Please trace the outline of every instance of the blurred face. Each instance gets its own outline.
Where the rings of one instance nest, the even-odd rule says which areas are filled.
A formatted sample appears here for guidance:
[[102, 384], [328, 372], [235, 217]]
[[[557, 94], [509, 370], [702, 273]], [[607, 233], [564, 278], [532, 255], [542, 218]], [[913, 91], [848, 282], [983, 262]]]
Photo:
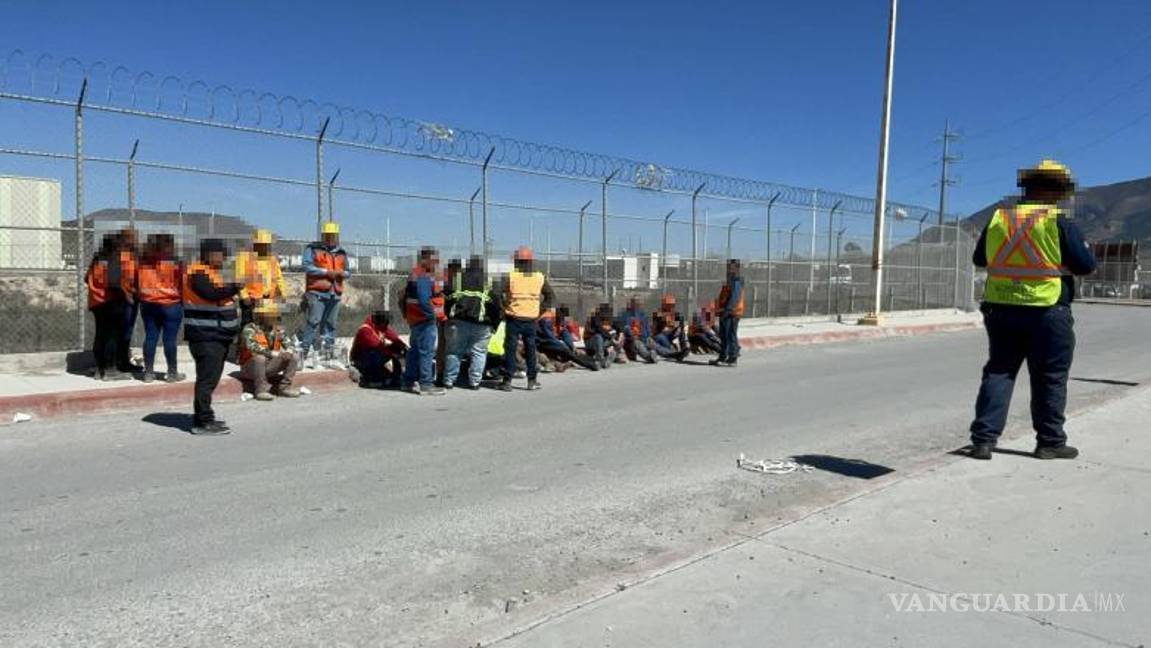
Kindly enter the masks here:
[[221, 268], [225, 260], [225, 255], [223, 251], [210, 251], [206, 258], [206, 263], [213, 268]]
[[137, 242], [135, 229], [125, 229], [120, 232], [120, 239], [121, 247], [125, 249], [134, 248]]
[[269, 256], [271, 249], [271, 245], [264, 243], [257, 243], [253, 245], [253, 249], [256, 254], [260, 256]]
[[322, 236], [322, 241], [326, 246], [331, 247], [336, 247], [339, 243], [339, 235], [334, 233], [323, 233]]
[[273, 328], [278, 325], [279, 319], [277, 315], [265, 313], [259, 315], [258, 319], [262, 327], [269, 329]]

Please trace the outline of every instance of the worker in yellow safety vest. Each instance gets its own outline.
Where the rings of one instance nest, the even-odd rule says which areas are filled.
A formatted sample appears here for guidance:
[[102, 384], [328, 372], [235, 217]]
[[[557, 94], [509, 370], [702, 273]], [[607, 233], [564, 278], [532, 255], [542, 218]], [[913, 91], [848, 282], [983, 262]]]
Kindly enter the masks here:
[[235, 262], [235, 276], [242, 286], [239, 298], [242, 327], [253, 320], [253, 312], [256, 305], [264, 300], [283, 301], [286, 295], [286, 288], [279, 260], [272, 250], [272, 233], [266, 229], [258, 229], [252, 232], [252, 249], [238, 253]]
[[528, 246], [520, 246], [513, 255], [514, 265], [507, 278], [504, 288], [504, 316], [506, 335], [504, 342], [504, 376], [498, 388], [503, 391], [512, 391], [512, 379], [516, 372], [516, 351], [519, 341], [523, 339], [527, 379], [527, 390], [539, 390], [536, 335], [538, 319], [542, 312], [550, 308], [554, 300], [554, 294], [543, 273], [535, 270], [533, 266], [533, 252]]
[[971, 435], [970, 457], [989, 460], [1005, 425], [1016, 376], [1026, 360], [1031, 384], [1031, 415], [1038, 442], [1034, 454], [1038, 459], [1074, 459], [1079, 451], [1068, 444], [1063, 426], [1069, 373], [1075, 344], [1071, 306], [1074, 294], [1074, 275], [1087, 275], [1095, 269], [1095, 259], [1077, 227], [1059, 205], [1074, 194], [1075, 185], [1068, 169], [1055, 161], [1044, 160], [1035, 167], [1019, 170], [1018, 184], [1023, 193], [1017, 204], [997, 207], [983, 231], [972, 255], [975, 266], [986, 268], [987, 276], [981, 308], [989, 340], [990, 356], [983, 370]]

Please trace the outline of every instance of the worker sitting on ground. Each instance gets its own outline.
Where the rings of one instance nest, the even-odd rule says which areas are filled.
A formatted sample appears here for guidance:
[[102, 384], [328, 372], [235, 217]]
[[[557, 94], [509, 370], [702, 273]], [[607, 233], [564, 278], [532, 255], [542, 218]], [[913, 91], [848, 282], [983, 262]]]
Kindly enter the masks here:
[[368, 388], [399, 387], [403, 370], [403, 358], [408, 348], [391, 325], [391, 315], [388, 311], [378, 310], [368, 315], [357, 331], [350, 353], [350, 362], [358, 374], [359, 386]]
[[268, 401], [274, 398], [268, 386], [272, 385], [279, 396], [291, 398], [300, 396], [300, 391], [291, 385], [298, 366], [298, 360], [292, 351], [283, 347], [284, 333], [279, 324], [279, 308], [275, 302], [266, 300], [261, 302], [254, 308], [254, 320], [242, 328], [240, 356], [242, 379], [252, 382], [256, 400]]
[[591, 315], [584, 330], [584, 346], [587, 353], [601, 369], [608, 369], [614, 363], [626, 364], [626, 359], [621, 350], [621, 334], [615, 330], [610, 303], [601, 303]]
[[560, 341], [574, 354], [576, 351], [575, 340], [580, 338], [580, 327], [575, 318], [571, 317], [569, 308], [565, 305], [561, 304], [556, 310], [556, 316], [555, 327]]
[[722, 348], [721, 342], [715, 330], [714, 304], [710, 303], [703, 306], [699, 312], [693, 314], [692, 319], [688, 332], [688, 339], [691, 352], [697, 354], [719, 354]]
[[556, 321], [556, 312], [549, 309], [542, 313], [537, 323], [537, 345], [540, 352], [554, 364], [553, 370], [558, 373], [565, 371], [574, 363], [588, 370], [595, 371], [599, 369], [598, 364], [588, 356], [570, 349], [559, 337]]
[[651, 333], [647, 317], [640, 307], [638, 298], [633, 297], [628, 300], [628, 307], [619, 315], [618, 329], [624, 334], [624, 350], [629, 360], [634, 361], [643, 361], [650, 364], [657, 363], [658, 357], [651, 348]]
[[691, 352], [682, 315], [675, 309], [676, 301], [673, 295], [668, 294], [663, 296], [659, 310], [652, 314], [652, 329], [654, 334], [652, 338], [652, 347], [657, 354], [664, 358], [683, 361], [687, 356]]

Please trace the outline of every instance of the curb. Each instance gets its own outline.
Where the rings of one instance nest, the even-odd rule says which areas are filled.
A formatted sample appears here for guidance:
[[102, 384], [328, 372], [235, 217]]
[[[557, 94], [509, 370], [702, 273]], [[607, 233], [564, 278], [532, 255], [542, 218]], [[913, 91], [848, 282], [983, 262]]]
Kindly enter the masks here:
[[794, 346], [804, 346], [849, 341], [881, 339], [895, 337], [904, 337], [980, 329], [982, 325], [978, 320], [968, 322], [916, 325], [899, 325], [875, 327], [856, 327], [851, 330], [838, 331], [810, 334], [799, 333], [788, 335], [739, 338], [741, 346], [754, 349], [767, 349]]
[[[29, 414], [36, 420], [148, 407], [159, 405], [188, 405], [193, 397], [194, 384], [190, 381], [178, 384], [136, 385], [114, 388], [0, 397], [0, 420], [9, 420], [17, 412]], [[978, 321], [969, 322], [914, 325], [896, 325], [877, 327], [854, 327], [849, 330], [769, 336], [749, 336], [740, 339], [740, 344], [746, 348], [762, 350], [793, 346], [806, 346], [848, 341], [869, 340], [971, 330], [982, 327]], [[330, 391], [352, 386], [346, 372], [334, 370], [298, 373], [294, 384], [316, 391]], [[214, 398], [221, 399], [239, 396], [243, 390], [243, 382], [225, 377], [214, 391]]]
[[1151, 300], [1110, 299], [1098, 298], [1077, 298], [1073, 303], [1127, 307], [1131, 307], [1144, 308], [1151, 307]]
[[[181, 404], [187, 406], [193, 399], [194, 381], [188, 381], [176, 384], [136, 385], [114, 388], [0, 397], [0, 415], [9, 420], [17, 412], [29, 414], [36, 420], [95, 413], [100, 413], [159, 405]], [[309, 388], [314, 391], [329, 391], [339, 388], [342, 383], [351, 385], [346, 372], [334, 370], [298, 373], [293, 386]], [[225, 377], [213, 393], [215, 399], [238, 397], [243, 391], [244, 383], [237, 379]]]

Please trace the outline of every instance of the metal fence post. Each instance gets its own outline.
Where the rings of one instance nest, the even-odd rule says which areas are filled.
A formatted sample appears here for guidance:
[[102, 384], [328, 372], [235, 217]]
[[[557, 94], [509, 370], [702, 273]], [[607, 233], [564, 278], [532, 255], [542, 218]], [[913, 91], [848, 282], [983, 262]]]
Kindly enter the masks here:
[[740, 218], [738, 217], [730, 222], [727, 227], [726, 246], [726, 256], [728, 260], [732, 259], [732, 247], [731, 236], [734, 225], [739, 222]]
[[133, 146], [128, 160], [127, 169], [127, 185], [128, 197], [129, 219], [130, 226], [134, 227], [136, 219], [135, 198], [135, 159], [137, 152], [140, 139], [136, 139]]
[[494, 145], [490, 150], [483, 163], [481, 171], [482, 180], [481, 184], [482, 194], [482, 245], [484, 264], [486, 269], [490, 255], [488, 231], [488, 167], [491, 159], [495, 151]]
[[589, 200], [579, 209], [578, 232], [577, 255], [577, 319], [584, 317], [583, 304], [584, 276], [584, 223], [587, 208], [591, 205], [593, 201]]
[[832, 254], [834, 215], [842, 203], [841, 199], [834, 204], [829, 213], [828, 235], [827, 278], [826, 313], [830, 316], [832, 308], [832, 279], [833, 275], [832, 258]]
[[917, 252], [917, 297], [920, 310], [926, 307], [923, 278], [923, 232], [924, 222], [931, 212], [925, 212], [918, 223]]
[[316, 169], [316, 193], [317, 201], [316, 224], [316, 236], [318, 241], [322, 237], [323, 203], [323, 140], [330, 121], [330, 117], [325, 119], [316, 140], [316, 151], [315, 155]]
[[333, 191], [334, 185], [342, 169], [338, 168], [329, 181], [327, 186], [328, 202], [328, 216], [327, 220], [331, 223], [334, 219], [334, 206]]
[[475, 243], [474, 203], [477, 196], [478, 196], [484, 187], [480, 186], [475, 191], [469, 199], [468, 207], [469, 213], [469, 256], [475, 256], [476, 252]]
[[[836, 270], [838, 271], [842, 246], [842, 238], [847, 229], [845, 226], [836, 233], [835, 252], [835, 262]], [[837, 316], [841, 312], [840, 305], [840, 296], [841, 290], [839, 285], [837, 282], [835, 292], [835, 308]], [[851, 290], [854, 290], [853, 285]]]
[[88, 84], [86, 76], [82, 83], [74, 114], [75, 187], [75, 209], [77, 242], [76, 247], [76, 307], [78, 315], [78, 349], [84, 349], [86, 341], [86, 310], [84, 306], [85, 297], [84, 292], [85, 259], [86, 257], [83, 206], [83, 105]]
[[960, 266], [960, 234], [961, 232], [959, 216], [956, 216], [955, 231], [954, 286], [954, 298], [953, 303], [956, 310], [960, 310], [960, 290], [959, 286]]
[[773, 205], [780, 196], [782, 192], [777, 192], [772, 197], [767, 204], [766, 223], [766, 262], [767, 266], [766, 277], [766, 287], [767, 291], [766, 300], [766, 308], [765, 317], [771, 317], [772, 293], [772, 219], [771, 213]]
[[695, 190], [692, 195], [691, 204], [692, 224], [692, 276], [691, 295], [689, 302], [693, 313], [697, 311], [699, 307], [698, 272], [697, 221], [697, 201], [699, 193], [705, 188], [706, 183], [701, 183]]
[[610, 296], [608, 282], [607, 251], [607, 231], [608, 227], [607, 194], [607, 188], [612, 179], [617, 175], [620, 170], [618, 167], [609, 175], [604, 179], [601, 185], [601, 246], [602, 280], [603, 284], [602, 289], [605, 301], [610, 301]]
[[672, 208], [665, 216], [663, 221], [662, 240], [662, 244], [660, 260], [659, 276], [661, 289], [666, 292], [667, 288], [667, 241], [669, 220], [676, 210]]

